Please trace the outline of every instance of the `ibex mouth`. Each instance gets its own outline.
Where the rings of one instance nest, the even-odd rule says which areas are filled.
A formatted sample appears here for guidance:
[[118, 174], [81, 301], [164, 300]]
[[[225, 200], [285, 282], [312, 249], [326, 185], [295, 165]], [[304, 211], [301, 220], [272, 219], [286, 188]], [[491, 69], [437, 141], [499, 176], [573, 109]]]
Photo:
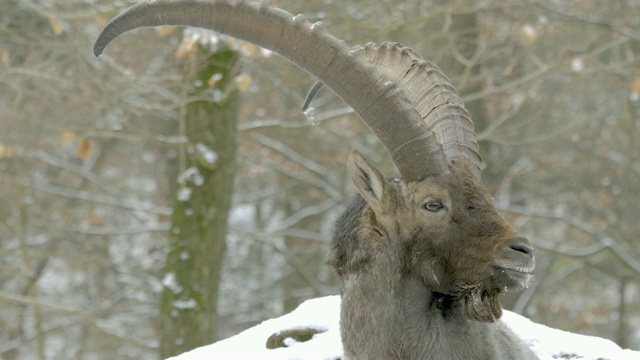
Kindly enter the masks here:
[[512, 267], [498, 267], [502, 270], [504, 270], [517, 273], [526, 274], [531, 274], [536, 266], [530, 265], [532, 266], [525, 266], [527, 267], [522, 266]]
[[535, 267], [535, 263], [532, 258], [530, 262], [524, 263], [519, 262], [515, 264], [511, 263], [496, 263], [494, 270], [493, 279], [499, 287], [504, 287], [504, 291], [519, 291], [528, 285], [532, 278], [532, 273]]
[[528, 274], [532, 273], [535, 268], [535, 257], [530, 257], [518, 256], [514, 257], [513, 254], [510, 254], [509, 258], [503, 258], [495, 261], [494, 266], [500, 270], [516, 273]]

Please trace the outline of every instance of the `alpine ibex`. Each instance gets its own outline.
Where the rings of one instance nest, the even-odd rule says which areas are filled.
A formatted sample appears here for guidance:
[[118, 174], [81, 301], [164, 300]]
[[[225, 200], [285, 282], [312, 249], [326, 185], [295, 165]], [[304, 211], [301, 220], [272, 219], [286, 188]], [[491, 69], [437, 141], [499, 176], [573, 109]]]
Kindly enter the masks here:
[[[351, 48], [327, 32], [321, 23], [310, 24], [302, 15], [295, 16], [263, 1], [193, 0], [147, 0], [133, 6], [112, 20], [96, 40], [94, 53], [99, 56], [111, 41], [124, 32], [141, 27], [165, 25], [187, 25], [209, 29], [254, 43], [281, 55], [311, 74], [341, 97], [354, 110], [386, 147], [401, 175], [399, 179], [387, 180], [356, 151], [348, 158], [348, 171], [359, 194], [337, 222], [328, 261], [336, 270], [342, 281], [341, 334], [346, 358], [354, 359], [536, 359], [533, 351], [499, 320], [502, 312], [498, 297], [502, 292], [521, 290], [526, 284], [534, 267], [533, 251], [529, 244], [495, 209], [490, 195], [480, 181], [481, 161], [472, 122], [458, 95], [442, 72], [414, 51], [395, 42]], [[314, 86], [305, 105], [319, 87]]]

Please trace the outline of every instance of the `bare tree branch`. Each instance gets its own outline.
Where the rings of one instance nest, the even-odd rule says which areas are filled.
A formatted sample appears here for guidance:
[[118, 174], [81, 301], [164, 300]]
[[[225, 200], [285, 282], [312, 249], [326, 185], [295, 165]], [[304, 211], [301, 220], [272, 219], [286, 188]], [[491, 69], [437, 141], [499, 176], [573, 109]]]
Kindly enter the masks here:
[[35, 305], [49, 308], [55, 310], [60, 311], [79, 316], [84, 322], [99, 330], [106, 335], [112, 336], [125, 343], [148, 349], [156, 349], [158, 345], [143, 342], [135, 339], [128, 335], [117, 333], [100, 325], [98, 320], [91, 314], [81, 309], [67, 306], [38, 299], [0, 292], [0, 298], [9, 301], [22, 304]]
[[261, 144], [280, 153], [297, 164], [300, 165], [318, 176], [318, 180], [316, 183], [319, 187], [324, 189], [333, 199], [338, 199], [342, 198], [341, 192], [337, 190], [336, 186], [333, 184], [338, 184], [337, 178], [334, 173], [325, 167], [302, 155], [280, 142], [261, 134], [255, 134], [251, 137]]
[[92, 193], [85, 191], [65, 188], [48, 184], [43, 184], [33, 181], [25, 179], [16, 179], [16, 182], [23, 186], [56, 195], [106, 205], [161, 215], [171, 215], [172, 211], [172, 207], [164, 207], [153, 204], [130, 200]]
[[576, 14], [558, 7], [541, 2], [543, 1], [533, 0], [529, 0], [529, 2], [539, 7], [557, 14], [587, 23], [600, 26], [605, 26], [613, 31], [621, 33], [634, 39], [640, 42], [640, 32], [633, 28], [627, 26], [617, 20], [613, 20], [595, 15], [591, 14]]

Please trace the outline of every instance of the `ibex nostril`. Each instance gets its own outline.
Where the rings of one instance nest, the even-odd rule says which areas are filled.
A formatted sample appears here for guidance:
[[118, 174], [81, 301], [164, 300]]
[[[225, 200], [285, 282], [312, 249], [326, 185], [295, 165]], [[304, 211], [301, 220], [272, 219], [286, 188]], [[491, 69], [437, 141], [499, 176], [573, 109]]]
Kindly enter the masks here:
[[524, 238], [514, 238], [508, 245], [509, 248], [513, 250], [517, 251], [529, 256], [529, 257], [533, 257], [533, 248], [529, 245], [527, 240]]

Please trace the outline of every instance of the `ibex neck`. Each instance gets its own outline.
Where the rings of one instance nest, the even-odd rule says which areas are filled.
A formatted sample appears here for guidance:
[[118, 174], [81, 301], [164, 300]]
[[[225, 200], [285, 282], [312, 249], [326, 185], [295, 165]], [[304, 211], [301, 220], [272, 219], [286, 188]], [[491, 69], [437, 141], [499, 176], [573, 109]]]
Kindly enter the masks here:
[[483, 323], [468, 320], [462, 315], [461, 306], [451, 297], [431, 292], [420, 279], [409, 276], [391, 280], [367, 274], [359, 279], [352, 277], [345, 279], [342, 298], [341, 321], [341, 329], [346, 359], [509, 359], [511, 355], [520, 354], [529, 352], [533, 360], [536, 356], [527, 349], [525, 344], [500, 322], [492, 323]]

